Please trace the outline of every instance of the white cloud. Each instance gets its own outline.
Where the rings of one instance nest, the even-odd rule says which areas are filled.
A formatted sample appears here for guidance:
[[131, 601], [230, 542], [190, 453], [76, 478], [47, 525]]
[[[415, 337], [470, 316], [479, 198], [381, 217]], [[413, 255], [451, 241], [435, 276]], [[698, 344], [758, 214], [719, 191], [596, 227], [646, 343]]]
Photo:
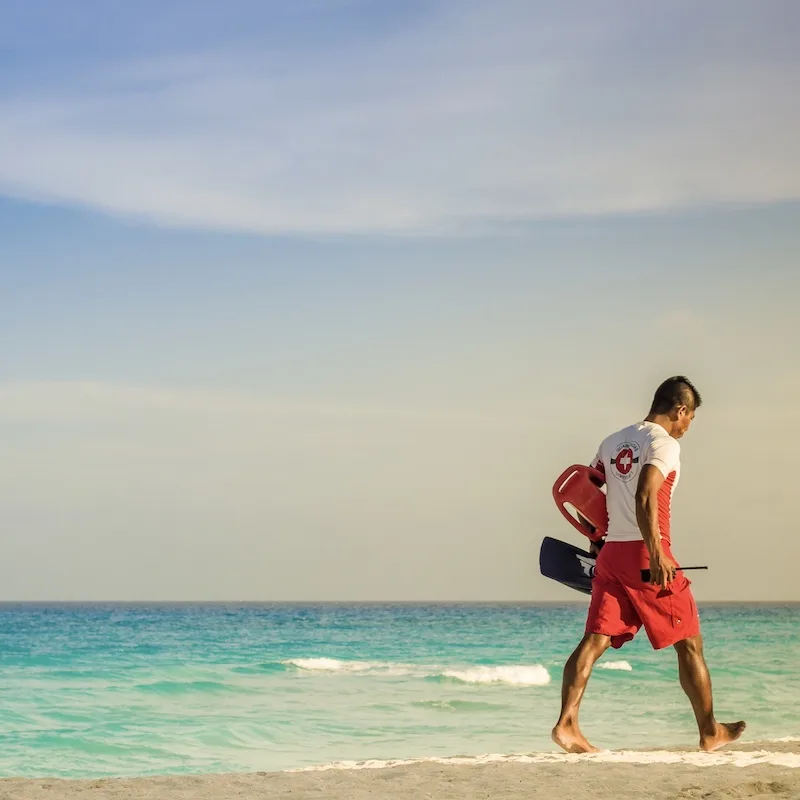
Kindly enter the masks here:
[[[748, 17], [734, 4], [714, 5], [701, 17], [690, 6], [675, 5], [669, 32], [640, 5], [638, 13], [612, 6], [601, 19], [590, 4], [580, 3], [561, 10], [519, 2], [449, 3], [388, 37], [350, 41], [340, 48], [233, 47], [226, 41], [192, 55], [143, 56], [97, 65], [65, 86], [44, 85], [8, 96], [0, 107], [0, 191], [25, 198], [74, 204], [165, 224], [263, 232], [431, 232], [552, 216], [663, 209], [717, 202], [771, 202], [800, 197], [800, 107], [794, 102], [798, 60], [749, 52]], [[688, 49], [679, 32], [691, 24], [697, 35], [723, 22], [728, 38], [716, 33], [705, 49]], [[768, 17], [752, 36], [778, 36], [781, 21]]]

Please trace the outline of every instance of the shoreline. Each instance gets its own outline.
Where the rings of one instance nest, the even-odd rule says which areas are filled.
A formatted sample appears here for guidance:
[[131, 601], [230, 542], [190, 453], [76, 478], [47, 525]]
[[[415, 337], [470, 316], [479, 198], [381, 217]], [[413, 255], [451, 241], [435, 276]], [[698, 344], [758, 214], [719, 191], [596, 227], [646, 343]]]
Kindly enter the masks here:
[[[100, 607], [104, 606], [155, 607], [171, 606], [200, 607], [230, 606], [263, 607], [271, 606], [300, 607], [341, 606], [350, 607], [405, 607], [443, 607], [466, 606], [474, 607], [521, 606], [586, 606], [588, 601], [583, 599], [564, 599], [559, 600], [416, 600], [255, 600], [249, 599], [239, 600], [231, 599], [209, 600], [116, 600], [112, 599], [102, 600], [26, 600], [0, 599], [0, 610], [10, 607]], [[800, 600], [709, 600], [697, 599], [698, 605], [709, 606], [785, 606], [800, 607]]]
[[275, 772], [225, 773], [82, 779], [28, 778], [0, 778], [0, 796], [5, 800], [69, 800], [90, 795], [96, 800], [110, 800], [121, 797], [142, 800], [214, 800], [225, 798], [324, 797], [333, 800], [365, 800], [372, 797], [397, 798], [419, 797], [443, 799], [501, 797], [519, 800], [526, 798], [551, 798], [560, 794], [603, 800], [646, 796], [654, 800], [752, 798], [800, 798], [800, 739], [787, 738], [781, 741], [744, 741], [712, 753], [676, 748], [608, 751], [600, 754], [577, 755], [555, 752], [380, 761], [342, 762]]

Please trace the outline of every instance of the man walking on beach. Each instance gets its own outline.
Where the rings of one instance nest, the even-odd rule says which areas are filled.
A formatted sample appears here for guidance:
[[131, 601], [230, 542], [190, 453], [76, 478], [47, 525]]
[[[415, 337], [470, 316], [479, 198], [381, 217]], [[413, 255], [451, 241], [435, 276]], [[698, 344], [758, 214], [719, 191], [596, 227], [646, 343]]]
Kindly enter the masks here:
[[[598, 752], [581, 733], [578, 721], [579, 706], [595, 662], [610, 647], [618, 648], [633, 638], [643, 625], [654, 650], [672, 645], [677, 652], [680, 682], [692, 705], [700, 734], [700, 748], [711, 752], [739, 738], [745, 727], [745, 722], [719, 723], [714, 718], [711, 682], [703, 654], [699, 617], [688, 579], [678, 572], [671, 551], [670, 513], [672, 496], [680, 475], [680, 439], [689, 428], [702, 398], [687, 377], [677, 376], [665, 380], [656, 391], [648, 417], [605, 438], [591, 465], [605, 474], [609, 528], [598, 555], [584, 638], [566, 663], [563, 678], [561, 715], [551, 734], [554, 741], [569, 753]], [[641, 570], [650, 568], [650, 583], [642, 581]]]

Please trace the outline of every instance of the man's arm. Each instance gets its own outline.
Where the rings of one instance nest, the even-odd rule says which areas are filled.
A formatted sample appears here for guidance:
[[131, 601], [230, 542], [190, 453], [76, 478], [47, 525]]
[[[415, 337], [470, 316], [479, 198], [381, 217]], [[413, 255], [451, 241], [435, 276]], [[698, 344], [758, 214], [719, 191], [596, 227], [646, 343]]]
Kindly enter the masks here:
[[[585, 529], [593, 535], [596, 529], [576, 508], [575, 512], [578, 519]], [[589, 551], [592, 556], [597, 556], [604, 543], [604, 537], [598, 541], [591, 541], [589, 547]]]
[[[602, 448], [602, 443], [596, 453], [594, 458], [590, 462], [589, 466], [605, 475], [605, 466], [601, 456]], [[597, 556], [606, 539], [603, 538], [596, 542], [592, 541], [590, 545], [589, 551], [592, 556]], [[594, 535], [596, 528], [576, 510], [577, 515], [582, 525]], [[604, 484], [597, 484], [601, 486]]]
[[676, 564], [663, 553], [658, 517], [658, 493], [665, 479], [661, 470], [652, 464], [646, 464], [641, 472], [636, 491], [636, 518], [650, 557], [650, 566], [651, 582], [665, 589], [674, 578]]

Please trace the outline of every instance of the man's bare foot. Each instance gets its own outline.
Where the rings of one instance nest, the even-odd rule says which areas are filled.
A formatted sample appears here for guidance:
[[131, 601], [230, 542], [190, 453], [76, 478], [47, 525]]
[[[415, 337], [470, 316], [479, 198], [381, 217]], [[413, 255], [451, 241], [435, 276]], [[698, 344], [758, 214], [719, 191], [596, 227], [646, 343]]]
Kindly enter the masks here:
[[715, 734], [711, 736], [701, 736], [700, 743], [700, 748], [708, 752], [714, 751], [734, 741], [740, 737], [747, 725], [743, 720], [735, 723], [717, 723], [716, 727], [717, 729]]
[[594, 753], [601, 751], [592, 745], [587, 740], [576, 726], [561, 726], [557, 725], [551, 732], [551, 737], [553, 741], [568, 753]]

